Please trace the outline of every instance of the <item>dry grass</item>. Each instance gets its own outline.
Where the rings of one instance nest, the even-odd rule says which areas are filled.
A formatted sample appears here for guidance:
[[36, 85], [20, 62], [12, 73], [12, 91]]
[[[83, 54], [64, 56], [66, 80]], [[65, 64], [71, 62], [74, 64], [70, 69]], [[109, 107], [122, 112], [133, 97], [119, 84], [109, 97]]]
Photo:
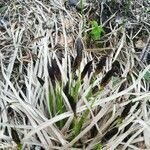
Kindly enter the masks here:
[[[102, 149], [106, 150], [121, 149], [133, 149], [137, 150], [146, 149], [150, 149], [150, 105], [149, 80], [147, 74], [150, 69], [149, 61], [150, 27], [150, 4], [148, 0], [130, 1], [124, 4], [119, 0], [114, 3], [110, 1], [101, 3], [97, 1], [90, 3], [87, 2], [82, 16], [79, 11], [60, 0], [42, 1], [35, 0], [33, 1], [27, 0], [23, 2], [15, 0], [7, 3], [1, 1], [0, 11], [1, 15], [0, 20], [0, 121], [0, 149], [17, 149], [21, 145], [21, 149], [84, 149], [88, 150], [93, 149]], [[72, 65], [71, 59], [76, 58], [77, 52], [74, 43], [78, 37], [82, 39], [84, 43], [84, 47], [81, 64], [76, 73], [79, 77], [85, 65], [93, 59], [93, 71], [89, 77], [86, 75], [78, 91], [78, 95], [76, 101], [76, 107], [75, 113], [66, 93], [60, 88], [65, 86], [68, 81], [76, 83], [76, 79], [72, 79]], [[62, 102], [64, 110], [58, 112], [59, 103], [54, 96], [54, 87], [52, 79], [49, 76], [49, 71], [47, 66], [51, 65], [54, 58], [60, 71], [61, 85], [59, 80], [55, 82], [57, 89], [61, 91]], [[113, 67], [113, 63], [117, 61], [119, 66], [119, 71], [117, 75], [110, 75], [110, 79], [107, 84], [100, 88], [97, 97], [91, 96], [89, 101], [87, 96], [91, 88], [102, 83], [103, 79], [106, 75]], [[94, 41], [88, 36], [91, 30], [90, 21], [95, 20], [102, 25], [105, 32], [99, 41]], [[89, 114], [84, 122], [80, 133], [72, 138], [72, 124], [75, 118], [80, 119], [86, 110], [89, 110]], [[91, 84], [91, 79], [96, 69], [96, 63], [106, 54], [106, 63], [101, 72], [95, 76], [93, 84]], [[50, 90], [52, 93], [52, 97], [53, 106], [50, 108]], [[40, 84], [38, 77], [40, 78], [43, 85]], [[59, 75], [57, 71], [55, 74]]]

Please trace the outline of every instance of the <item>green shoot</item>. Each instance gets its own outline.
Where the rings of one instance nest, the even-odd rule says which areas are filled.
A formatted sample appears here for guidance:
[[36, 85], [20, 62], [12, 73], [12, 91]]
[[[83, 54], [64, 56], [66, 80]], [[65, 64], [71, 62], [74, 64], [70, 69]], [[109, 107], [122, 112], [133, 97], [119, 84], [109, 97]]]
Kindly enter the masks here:
[[99, 143], [95, 145], [93, 150], [102, 150], [102, 145]]
[[83, 18], [83, 0], [80, 0], [80, 5], [82, 18]]
[[91, 35], [92, 39], [95, 41], [100, 39], [102, 35], [102, 33], [104, 33], [103, 27], [101, 25], [99, 26], [97, 22], [98, 21], [91, 21], [92, 28]]
[[[74, 137], [76, 137], [81, 131], [83, 124], [85, 123], [90, 112], [90, 111], [88, 108], [82, 115], [80, 119], [79, 120], [75, 119], [74, 121], [73, 136]], [[91, 96], [93, 94], [91, 94], [92, 92], [91, 93], [92, 89], [91, 89], [88, 94], [86, 98], [87, 98], [89, 101], [91, 97], [93, 98], [92, 100], [91, 107], [92, 107], [96, 99], [96, 97]], [[99, 93], [99, 92], [100, 91], [96, 92]]]
[[[49, 102], [50, 112], [50, 116], [53, 117], [57, 114], [63, 114], [61, 113], [65, 112], [64, 102], [63, 99], [62, 95], [63, 87], [61, 82], [59, 85], [59, 83], [54, 86], [54, 91], [52, 90], [50, 90], [49, 95]], [[62, 126], [63, 128], [64, 122], [64, 121], [62, 120], [56, 124], [58, 124], [58, 128], [59, 126], [61, 130]]]

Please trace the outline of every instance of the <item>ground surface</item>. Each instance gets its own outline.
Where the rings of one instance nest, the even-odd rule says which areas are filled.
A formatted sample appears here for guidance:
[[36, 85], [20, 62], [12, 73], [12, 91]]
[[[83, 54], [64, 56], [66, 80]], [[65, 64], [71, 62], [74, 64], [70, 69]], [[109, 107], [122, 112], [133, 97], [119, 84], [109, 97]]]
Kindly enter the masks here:
[[150, 54], [150, 0], [103, 0], [83, 1], [71, 0], [67, 1], [59, 0], [39, 0], [26, 0], [24, 1], [18, 0], [0, 2], [0, 121], [0, 149], [74, 149], [72, 148], [80, 149], [111, 150], [115, 149], [122, 150], [128, 149], [139, 150], [150, 149], [150, 96], [149, 89], [150, 75], [149, 70]]

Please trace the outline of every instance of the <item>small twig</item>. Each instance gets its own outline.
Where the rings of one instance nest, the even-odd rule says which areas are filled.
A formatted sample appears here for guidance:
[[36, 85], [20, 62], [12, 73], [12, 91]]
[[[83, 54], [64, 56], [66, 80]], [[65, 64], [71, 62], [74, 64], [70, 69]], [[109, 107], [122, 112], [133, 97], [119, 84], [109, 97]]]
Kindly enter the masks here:
[[107, 50], [114, 49], [113, 47], [108, 47], [104, 48], [97, 48], [87, 49], [84, 50], [88, 51], [93, 51], [91, 52], [95, 51], [93, 52], [98, 51], [103, 51]]

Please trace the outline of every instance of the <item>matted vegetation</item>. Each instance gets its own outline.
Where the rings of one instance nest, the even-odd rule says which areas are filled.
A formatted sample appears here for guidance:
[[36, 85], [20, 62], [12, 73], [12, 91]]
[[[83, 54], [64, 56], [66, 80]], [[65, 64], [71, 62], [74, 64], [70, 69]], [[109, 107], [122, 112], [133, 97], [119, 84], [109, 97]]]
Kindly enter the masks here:
[[0, 149], [61, 149], [111, 150], [116, 149], [120, 150], [131, 149], [139, 150], [144, 149], [150, 149], [150, 95], [149, 91], [150, 73], [149, 56], [150, 46], [150, 2], [147, 0], [103, 0], [87, 1], [81, 0], [76, 4], [67, 1], [55, 0], [48, 1], [40, 0], [14, 0], [9, 2], [0, 2], [0, 103]]

